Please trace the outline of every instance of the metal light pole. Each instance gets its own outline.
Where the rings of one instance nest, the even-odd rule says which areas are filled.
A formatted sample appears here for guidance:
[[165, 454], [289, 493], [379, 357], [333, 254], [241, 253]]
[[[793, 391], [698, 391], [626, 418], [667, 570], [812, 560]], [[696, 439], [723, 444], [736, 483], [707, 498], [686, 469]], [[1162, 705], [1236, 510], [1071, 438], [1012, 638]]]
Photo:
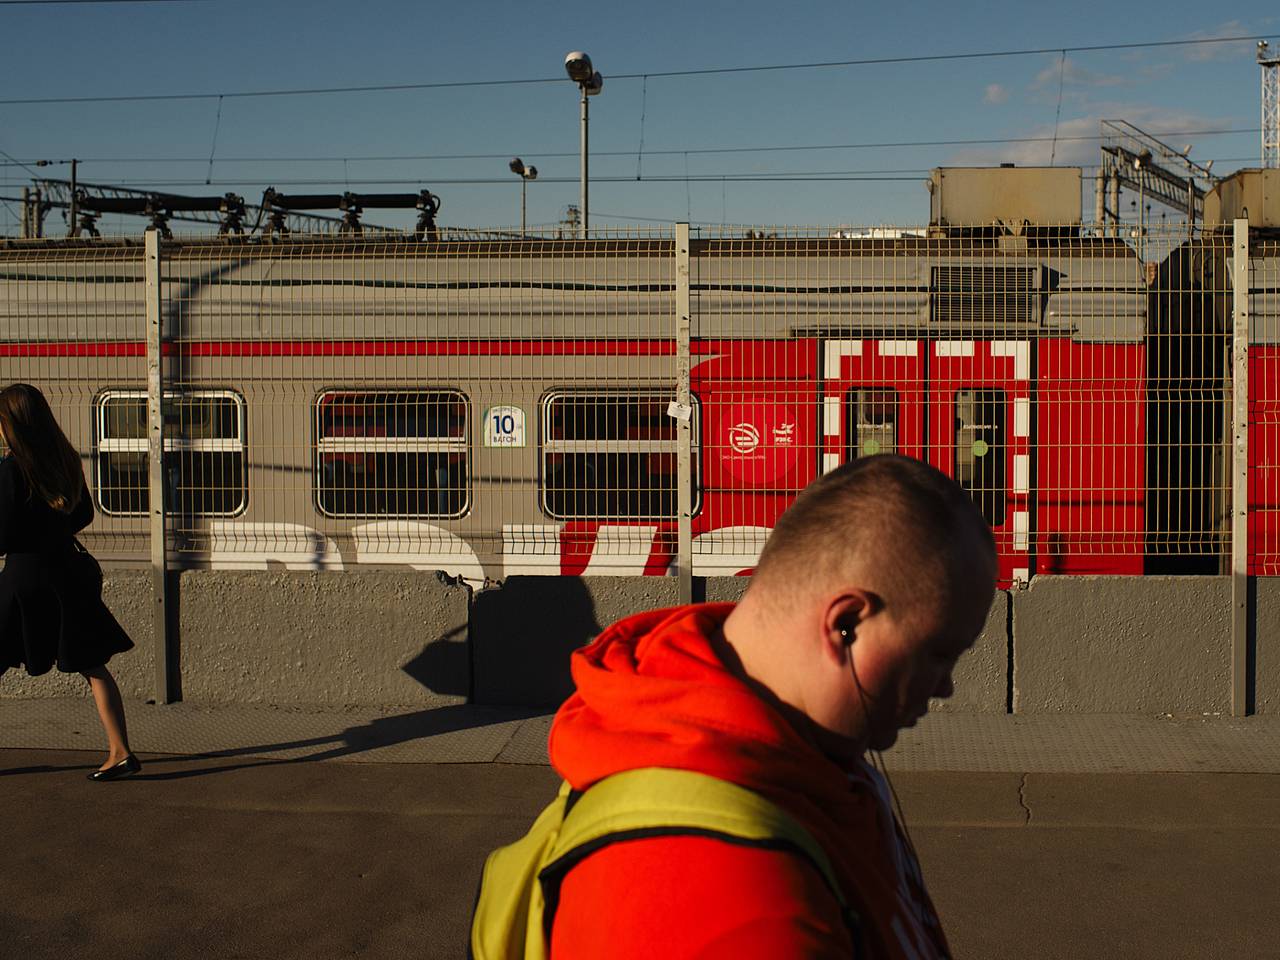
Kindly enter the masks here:
[[588, 234], [589, 218], [588, 194], [589, 174], [588, 145], [589, 139], [588, 122], [589, 118], [588, 97], [599, 94], [602, 88], [603, 80], [601, 74], [594, 70], [589, 55], [580, 51], [573, 51], [566, 55], [565, 66], [569, 78], [579, 86], [581, 94], [580, 111], [581, 136], [580, 141], [580, 199], [581, 233], [584, 240]]
[[1152, 162], [1152, 153], [1148, 150], [1143, 150], [1133, 161], [1139, 184], [1139, 234], [1138, 253], [1139, 259], [1145, 263], [1146, 245], [1145, 175], [1142, 171]]
[[580, 87], [581, 91], [580, 104], [580, 205], [582, 224], [582, 235], [584, 239], [588, 236], [589, 204], [589, 106], [585, 87]]
[[522, 178], [521, 227], [521, 234], [524, 235], [526, 231], [526, 190], [528, 181], [537, 179], [537, 168], [532, 166], [526, 167], [521, 159], [517, 157], [512, 159], [509, 163], [509, 169]]

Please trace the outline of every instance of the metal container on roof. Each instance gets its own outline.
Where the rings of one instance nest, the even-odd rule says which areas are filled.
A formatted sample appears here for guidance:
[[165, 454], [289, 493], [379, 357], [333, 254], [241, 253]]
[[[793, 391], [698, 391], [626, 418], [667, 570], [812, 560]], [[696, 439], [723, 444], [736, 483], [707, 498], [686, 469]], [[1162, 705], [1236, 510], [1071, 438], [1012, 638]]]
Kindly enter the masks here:
[[1252, 227], [1280, 227], [1280, 169], [1254, 168], [1240, 170], [1216, 184], [1205, 198], [1205, 225], [1209, 227], [1229, 225], [1234, 219], [1247, 216]]
[[1082, 214], [1081, 191], [1082, 171], [1077, 167], [956, 167], [934, 168], [928, 185], [931, 196], [931, 225], [945, 227], [977, 227], [1001, 225], [1018, 232], [1023, 224], [1069, 227], [1079, 226]]

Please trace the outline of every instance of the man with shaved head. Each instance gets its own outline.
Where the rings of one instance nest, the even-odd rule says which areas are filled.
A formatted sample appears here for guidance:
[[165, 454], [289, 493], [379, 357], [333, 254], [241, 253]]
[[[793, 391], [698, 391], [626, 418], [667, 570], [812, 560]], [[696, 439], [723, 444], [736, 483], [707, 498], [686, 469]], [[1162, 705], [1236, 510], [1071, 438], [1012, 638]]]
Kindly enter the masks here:
[[866, 759], [868, 751], [886, 749], [927, 711], [929, 698], [951, 696], [951, 670], [983, 628], [995, 589], [996, 559], [991, 533], [968, 495], [952, 480], [918, 460], [880, 455], [848, 463], [811, 484], [778, 521], [739, 604], [704, 604], [640, 614], [619, 622], [572, 658], [577, 691], [558, 712], [550, 737], [550, 760], [576, 792], [619, 774], [652, 768], [695, 772], [751, 790], [798, 823], [826, 856], [806, 857], [784, 844], [736, 839], [709, 831], [635, 830], [594, 846], [563, 875], [544, 919], [552, 960], [663, 958], [889, 958], [899, 960], [946, 957], [949, 951], [909, 841], [894, 817], [885, 780]]

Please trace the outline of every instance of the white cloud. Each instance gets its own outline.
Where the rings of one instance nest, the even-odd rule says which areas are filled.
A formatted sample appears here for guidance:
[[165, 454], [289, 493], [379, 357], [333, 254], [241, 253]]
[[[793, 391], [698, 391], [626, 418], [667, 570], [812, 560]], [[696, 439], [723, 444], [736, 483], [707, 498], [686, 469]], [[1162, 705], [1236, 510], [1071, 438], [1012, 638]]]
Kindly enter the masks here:
[[1132, 78], [1116, 74], [1103, 74], [1081, 67], [1077, 61], [1069, 57], [1064, 59], [1060, 57], [1047, 65], [1036, 75], [1031, 84], [1031, 90], [1056, 90], [1060, 82], [1064, 88], [1068, 86], [1083, 87], [1111, 87], [1127, 85], [1133, 83]]
[[983, 102], [989, 104], [1001, 104], [1006, 102], [1009, 98], [1009, 92], [1007, 88], [998, 83], [992, 83], [985, 88]]
[[[1256, 40], [1202, 44], [1185, 47], [1187, 59], [1196, 62], [1235, 60], [1243, 58], [1251, 59], [1255, 56]], [[1254, 32], [1245, 22], [1234, 19], [1211, 29], [1191, 33], [1184, 39], [1210, 39], [1230, 37], [1248, 36]], [[1268, 22], [1274, 18], [1267, 18], [1262, 22]]]
[[1054, 124], [1047, 124], [1013, 135], [1035, 139], [1028, 142], [969, 147], [958, 150], [948, 158], [945, 165], [993, 165], [1003, 162], [1012, 162], [1021, 165], [1048, 165], [1050, 161], [1059, 166], [1097, 166], [1100, 162], [1100, 120], [1121, 118], [1159, 138], [1165, 130], [1172, 139], [1177, 133], [1175, 148], [1181, 148], [1188, 141], [1194, 142], [1194, 136], [1182, 135], [1184, 131], [1222, 129], [1238, 124], [1239, 119], [1224, 116], [1212, 117], [1147, 105], [1112, 103], [1103, 105], [1090, 115], [1064, 120], [1057, 126], [1056, 143]]

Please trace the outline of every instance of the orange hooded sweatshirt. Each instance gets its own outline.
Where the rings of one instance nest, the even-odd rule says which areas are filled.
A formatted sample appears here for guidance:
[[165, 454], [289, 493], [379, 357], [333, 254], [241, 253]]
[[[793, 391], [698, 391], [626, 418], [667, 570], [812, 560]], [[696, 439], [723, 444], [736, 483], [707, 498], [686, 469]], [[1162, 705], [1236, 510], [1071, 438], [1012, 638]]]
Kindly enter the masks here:
[[[914, 859], [896, 827], [882, 778], [861, 760], [851, 769], [830, 759], [724, 665], [712, 645], [733, 605], [707, 604], [643, 613], [618, 622], [571, 659], [577, 691], [558, 711], [549, 737], [551, 763], [574, 788], [581, 790], [614, 773], [649, 766], [696, 770], [754, 789], [790, 812], [827, 851], [847, 899], [861, 917], [861, 956], [875, 960], [933, 960], [950, 955]], [[551, 960], [641, 960], [778, 960], [854, 957], [855, 949], [838, 904], [813, 866], [796, 854], [692, 835], [620, 841], [590, 855], [564, 878], [551, 937]]]

